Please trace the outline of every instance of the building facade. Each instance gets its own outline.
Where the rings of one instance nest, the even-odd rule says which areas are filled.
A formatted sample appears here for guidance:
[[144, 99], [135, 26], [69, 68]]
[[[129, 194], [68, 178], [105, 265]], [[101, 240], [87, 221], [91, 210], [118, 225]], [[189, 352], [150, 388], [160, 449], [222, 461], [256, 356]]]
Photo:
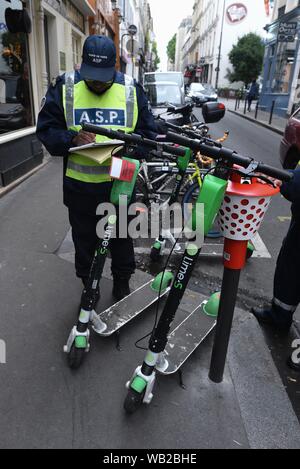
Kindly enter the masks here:
[[192, 81], [200, 81], [209, 83], [219, 88], [228, 87], [230, 84], [227, 78], [228, 71], [231, 67], [228, 56], [234, 44], [236, 44], [239, 38], [251, 32], [256, 33], [262, 37], [265, 35], [264, 27], [269, 19], [266, 3], [269, 0], [241, 0], [241, 2], [234, 2], [234, 0], [196, 0], [193, 7], [192, 23], [190, 45], [188, 52], [189, 58], [189, 64], [187, 71], [191, 76]]
[[183, 19], [179, 27], [177, 34], [176, 46], [175, 63], [175, 70], [183, 72], [187, 63], [185, 65], [186, 56], [185, 58], [186, 52], [186, 43], [187, 39], [190, 35], [190, 31], [192, 26], [192, 17], [188, 17]]
[[[43, 150], [35, 135], [35, 127], [41, 101], [52, 81], [58, 76], [69, 70], [80, 68], [83, 43], [89, 34], [103, 34], [109, 36], [115, 43], [117, 51], [117, 68], [141, 80], [143, 72], [151, 65], [151, 46], [153, 39], [153, 21], [147, 0], [25, 0], [0, 0], [0, 187], [5, 186], [17, 179], [41, 163], [43, 159]], [[136, 25], [137, 33], [134, 37], [134, 53], [132, 57], [126, 46], [129, 39], [128, 30], [129, 25]], [[24, 25], [17, 23], [21, 14]]]
[[299, 46], [300, 42], [300, 0], [275, 0], [272, 21], [266, 27], [267, 32], [263, 76], [263, 86], [259, 104], [269, 111], [274, 105], [274, 112], [279, 115], [285, 116], [289, 115], [300, 102], [300, 50]]

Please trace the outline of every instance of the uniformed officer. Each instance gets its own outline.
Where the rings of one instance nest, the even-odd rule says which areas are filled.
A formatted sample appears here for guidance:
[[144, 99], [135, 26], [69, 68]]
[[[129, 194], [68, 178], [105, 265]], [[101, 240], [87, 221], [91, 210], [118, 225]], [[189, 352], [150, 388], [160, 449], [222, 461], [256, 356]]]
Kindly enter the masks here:
[[[63, 181], [64, 203], [68, 208], [73, 240], [75, 247], [75, 262], [76, 274], [86, 284], [97, 241], [96, 232], [96, 224], [99, 219], [96, 215], [96, 207], [103, 202], [109, 202], [112, 183], [109, 174], [109, 161], [101, 165], [77, 153], [67, 153], [71, 147], [108, 140], [104, 137], [81, 131], [81, 123], [92, 123], [116, 130], [121, 129], [126, 132], [135, 132], [150, 138], [155, 137], [157, 133], [153, 116], [148, 106], [148, 101], [142, 87], [130, 77], [116, 71], [116, 49], [112, 40], [105, 36], [92, 35], [87, 38], [83, 47], [82, 64], [80, 70], [66, 73], [55, 80], [49, 88], [38, 117], [37, 136], [52, 156], [64, 156], [64, 177]], [[135, 269], [133, 244], [131, 238], [111, 240], [112, 272], [114, 281], [113, 294], [118, 301], [129, 293], [129, 279]], [[140, 157], [145, 155], [139, 153]]]
[[260, 322], [272, 325], [279, 329], [284, 329], [288, 330], [292, 324], [293, 316], [300, 302], [300, 200], [300, 170], [295, 170], [293, 179], [289, 182], [281, 184], [281, 192], [284, 197], [292, 203], [292, 220], [286, 238], [285, 237], [278, 259], [274, 279], [274, 292], [271, 305], [267, 305], [261, 308], [253, 308], [252, 312]]

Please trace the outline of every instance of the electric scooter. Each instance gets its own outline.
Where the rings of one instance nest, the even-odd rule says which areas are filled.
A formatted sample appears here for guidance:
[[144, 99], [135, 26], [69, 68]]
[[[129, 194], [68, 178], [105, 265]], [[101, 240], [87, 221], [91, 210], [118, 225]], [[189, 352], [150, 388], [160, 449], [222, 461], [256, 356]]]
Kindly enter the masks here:
[[[79, 368], [85, 355], [90, 349], [90, 344], [89, 340], [90, 336], [89, 326], [90, 322], [94, 331], [100, 335], [107, 336], [118, 330], [124, 325], [157, 300], [157, 294], [150, 288], [152, 282], [147, 282], [143, 287], [115, 305], [116, 309], [120, 308], [127, 312], [129, 307], [135, 314], [128, 315], [121, 322], [118, 314], [112, 314], [111, 308], [105, 311], [101, 317], [96, 313], [95, 308], [98, 298], [99, 285], [102, 275], [111, 239], [116, 228], [117, 222], [117, 216], [111, 214], [105, 227], [103, 239], [98, 240], [87, 283], [82, 293], [79, 316], [77, 324], [72, 329], [68, 338], [67, 343], [64, 347], [64, 351], [68, 356], [68, 361], [70, 368], [75, 369]], [[129, 155], [136, 149], [129, 145], [139, 145], [159, 151], [163, 151], [179, 157], [186, 157], [187, 151], [183, 149], [146, 139], [138, 135], [131, 134], [127, 146], [123, 153]], [[127, 183], [117, 180], [113, 184], [111, 195], [111, 202], [117, 204], [121, 195], [126, 196], [126, 200], [130, 200], [135, 183], [139, 168], [139, 161], [130, 158], [122, 158], [133, 164], [135, 168], [131, 181]], [[162, 289], [162, 295], [167, 292], [168, 286], [172, 279], [168, 274], [166, 277], [164, 292]], [[97, 126], [84, 125], [82, 129], [92, 132], [99, 129]], [[121, 133], [123, 139], [126, 143], [126, 133]], [[138, 299], [140, 299], [141, 306], [137, 309]], [[126, 301], [127, 307], [123, 308]], [[107, 129], [108, 137], [110, 131]], [[109, 321], [112, 316], [113, 320]], [[145, 296], [146, 290], [148, 294]]]
[[[204, 234], [208, 232], [220, 209], [222, 217], [220, 226], [225, 236], [224, 255], [224, 272], [221, 295], [215, 294], [212, 299], [213, 307], [209, 308], [209, 302], [205, 302], [190, 315], [169, 336], [169, 331], [201, 250], [201, 246], [190, 242], [187, 245], [164, 307], [158, 322], [152, 333], [149, 343], [149, 347], [142, 365], [137, 367], [127, 385], [128, 392], [124, 404], [125, 412], [134, 413], [142, 403], [150, 404], [153, 397], [153, 390], [157, 371], [163, 374], [169, 374], [178, 370], [209, 333], [216, 325], [216, 334], [209, 377], [216, 382], [222, 381], [239, 281], [240, 272], [245, 263], [248, 240], [259, 228], [272, 196], [279, 192], [280, 189], [257, 183], [257, 172], [286, 181], [290, 180], [292, 176], [286, 171], [277, 169], [238, 154], [231, 150], [210, 145], [169, 132], [167, 136], [168, 140], [213, 158], [217, 161], [214, 173], [206, 176], [197, 202], [204, 204]], [[241, 184], [243, 179], [251, 184]], [[237, 189], [230, 180], [236, 181]], [[225, 195], [228, 187], [230, 196]], [[263, 175], [258, 176], [268, 182]], [[194, 230], [200, 228], [193, 225]], [[191, 340], [186, 338], [191, 335]]]

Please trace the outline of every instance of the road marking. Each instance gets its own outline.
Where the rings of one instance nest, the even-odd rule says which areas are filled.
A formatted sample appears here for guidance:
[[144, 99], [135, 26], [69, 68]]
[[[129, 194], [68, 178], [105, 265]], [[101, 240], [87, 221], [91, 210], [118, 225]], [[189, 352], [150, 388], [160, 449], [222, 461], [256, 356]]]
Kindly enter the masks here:
[[[74, 258], [75, 254], [74, 247], [72, 239], [71, 230], [69, 230], [66, 236], [58, 250], [56, 254], [62, 259], [70, 263], [74, 263]], [[253, 253], [252, 257], [257, 258], [266, 258], [270, 259], [272, 257], [266, 246], [263, 241], [258, 232], [252, 240], [252, 243], [255, 249]], [[204, 243], [200, 256], [205, 257], [223, 257], [223, 243]], [[136, 246], [134, 250], [136, 254], [149, 256], [151, 251], [151, 247], [144, 247]], [[173, 251], [173, 254], [182, 254], [184, 251], [184, 243], [178, 243], [181, 247], [181, 251]], [[170, 249], [166, 248], [164, 254], [168, 255], [170, 253]]]
[[291, 221], [292, 217], [290, 216], [278, 216], [277, 218], [280, 222]]
[[[266, 258], [270, 259], [272, 257], [266, 246], [263, 241], [258, 232], [251, 241], [255, 249], [252, 256], [254, 258]], [[223, 257], [223, 244], [217, 243], [204, 243], [200, 256], [205, 257]], [[146, 247], [135, 247], [134, 250], [136, 254], [144, 255], [149, 256], [152, 248]], [[184, 243], [177, 243], [183, 248], [179, 251], [174, 250], [172, 254], [182, 254], [184, 251]], [[164, 255], [169, 255], [171, 250], [167, 247], [164, 251]]]

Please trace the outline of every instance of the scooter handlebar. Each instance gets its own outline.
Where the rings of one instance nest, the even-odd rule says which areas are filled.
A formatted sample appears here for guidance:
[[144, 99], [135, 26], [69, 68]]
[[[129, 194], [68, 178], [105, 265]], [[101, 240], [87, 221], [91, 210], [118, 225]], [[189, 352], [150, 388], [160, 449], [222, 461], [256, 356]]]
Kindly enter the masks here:
[[264, 174], [283, 181], [288, 182], [293, 178], [293, 174], [287, 171], [270, 166], [262, 162], [257, 162], [253, 159], [239, 154], [234, 151], [221, 146], [220, 144], [210, 145], [203, 143], [199, 140], [193, 140], [169, 131], [166, 136], [169, 142], [173, 142], [191, 149], [198, 152], [198, 151], [204, 155], [212, 158], [216, 160], [222, 159], [231, 163], [239, 165], [245, 168], [247, 168], [253, 165], [253, 172], [261, 172]]
[[91, 124], [83, 124], [82, 126], [83, 130], [89, 132], [101, 135], [113, 139], [121, 140], [128, 144], [135, 145], [139, 145], [151, 148], [155, 150], [162, 150], [167, 153], [177, 156], [184, 156], [187, 151], [183, 148], [176, 147], [169, 145], [163, 144], [150, 139], [145, 138], [140, 135], [131, 133], [133, 134], [126, 133], [122, 131], [116, 131], [99, 126]]

